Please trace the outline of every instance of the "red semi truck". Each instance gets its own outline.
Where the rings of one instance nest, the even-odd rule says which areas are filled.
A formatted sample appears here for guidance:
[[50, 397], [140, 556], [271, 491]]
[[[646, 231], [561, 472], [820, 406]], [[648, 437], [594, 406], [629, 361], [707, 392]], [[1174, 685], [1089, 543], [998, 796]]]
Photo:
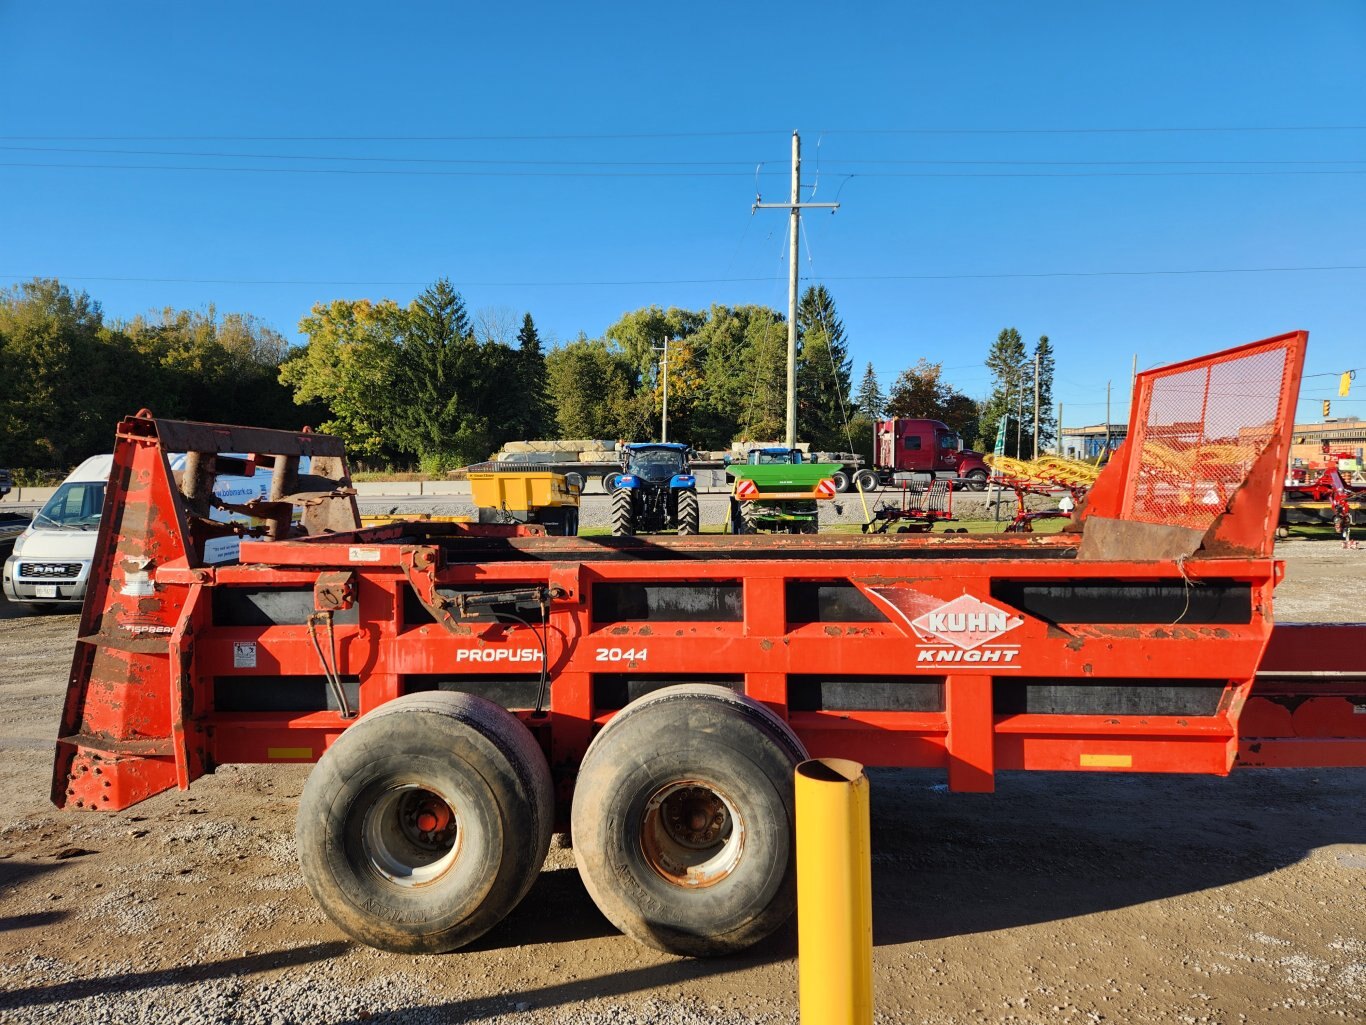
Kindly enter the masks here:
[[990, 471], [979, 452], [964, 450], [961, 437], [941, 421], [917, 418], [893, 418], [876, 423], [874, 437], [874, 467], [859, 471], [856, 481], [866, 491], [891, 484], [897, 474], [924, 475], [932, 479], [952, 479], [957, 486], [979, 491], [984, 490]]

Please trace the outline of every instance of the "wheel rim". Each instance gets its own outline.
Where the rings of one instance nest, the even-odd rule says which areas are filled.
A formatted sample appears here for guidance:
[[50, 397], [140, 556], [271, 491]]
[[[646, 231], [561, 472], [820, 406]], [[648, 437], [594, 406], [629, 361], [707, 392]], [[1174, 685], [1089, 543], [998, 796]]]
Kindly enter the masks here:
[[714, 885], [729, 876], [737, 867], [742, 857], [745, 837], [744, 823], [732, 799], [709, 783], [693, 780], [669, 783], [657, 790], [646, 804], [640, 832], [641, 849], [647, 863], [664, 880], [679, 887], [697, 889]]
[[461, 836], [458, 820], [450, 803], [434, 792], [414, 784], [403, 784], [385, 791], [366, 812], [361, 831], [362, 846], [367, 860], [379, 875], [398, 886], [417, 887], [434, 881], [450, 868], [457, 858]]

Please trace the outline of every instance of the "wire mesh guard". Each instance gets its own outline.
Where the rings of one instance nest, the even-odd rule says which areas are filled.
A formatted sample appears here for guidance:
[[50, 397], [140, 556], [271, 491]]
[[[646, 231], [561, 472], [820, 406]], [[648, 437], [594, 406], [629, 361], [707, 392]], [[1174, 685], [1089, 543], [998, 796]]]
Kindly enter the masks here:
[[1123, 518], [1207, 530], [1248, 475], [1254, 462], [1281, 432], [1293, 383], [1289, 339], [1285, 336], [1236, 350], [1140, 375], [1135, 419], [1140, 427], [1131, 439], [1130, 473]]

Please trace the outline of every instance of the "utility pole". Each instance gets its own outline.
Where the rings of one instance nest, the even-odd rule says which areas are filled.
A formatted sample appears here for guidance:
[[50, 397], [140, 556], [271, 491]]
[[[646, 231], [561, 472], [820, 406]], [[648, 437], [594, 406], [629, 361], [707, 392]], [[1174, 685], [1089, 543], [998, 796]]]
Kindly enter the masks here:
[[1111, 381], [1107, 379], [1106, 400], [1105, 448], [1105, 452], [1108, 453], [1110, 448], [1111, 438], [1110, 420], [1111, 418]]
[[797, 314], [799, 279], [799, 248], [800, 210], [806, 208], [838, 209], [839, 203], [800, 203], [800, 135], [794, 130], [792, 137], [792, 159], [791, 196], [789, 204], [765, 203], [756, 199], [752, 209], [786, 209], [790, 211], [789, 286], [789, 316], [787, 353], [786, 446], [793, 449], [796, 445], [796, 390], [795, 386], [797, 331]]
[[1034, 359], [1034, 365], [1033, 434], [1032, 458], [1038, 458], [1039, 454], [1040, 422], [1041, 418], [1040, 401], [1040, 383], [1039, 379], [1040, 363], [1039, 353], [1036, 348]]
[[1022, 452], [1023, 399], [1024, 391], [1024, 383], [1022, 379], [1018, 381], [1017, 390], [1017, 434], [1016, 459], [1022, 459]]
[[666, 333], [662, 347], [652, 346], [653, 350], [662, 352], [661, 368], [663, 392], [662, 409], [661, 443], [667, 442], [668, 398], [668, 364], [669, 338]]
[[1056, 450], [1057, 456], [1061, 458], [1064, 454], [1063, 447], [1063, 404], [1060, 400], [1058, 404]]

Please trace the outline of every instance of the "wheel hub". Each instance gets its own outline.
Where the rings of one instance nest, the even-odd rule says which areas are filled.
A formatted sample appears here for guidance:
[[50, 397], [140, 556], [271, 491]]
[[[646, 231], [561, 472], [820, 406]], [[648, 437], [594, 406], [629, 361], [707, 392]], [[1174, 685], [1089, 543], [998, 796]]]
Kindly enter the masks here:
[[367, 860], [377, 873], [394, 884], [405, 887], [419, 886], [435, 880], [453, 864], [458, 854], [460, 834], [458, 820], [452, 805], [435, 792], [413, 784], [405, 784], [390, 789], [381, 794], [365, 812], [361, 829], [361, 841]]
[[714, 885], [729, 876], [740, 862], [744, 846], [744, 826], [735, 804], [727, 795], [710, 784], [689, 779], [660, 787], [646, 804], [640, 831], [641, 851], [650, 867], [669, 883], [688, 888], [699, 888]]

